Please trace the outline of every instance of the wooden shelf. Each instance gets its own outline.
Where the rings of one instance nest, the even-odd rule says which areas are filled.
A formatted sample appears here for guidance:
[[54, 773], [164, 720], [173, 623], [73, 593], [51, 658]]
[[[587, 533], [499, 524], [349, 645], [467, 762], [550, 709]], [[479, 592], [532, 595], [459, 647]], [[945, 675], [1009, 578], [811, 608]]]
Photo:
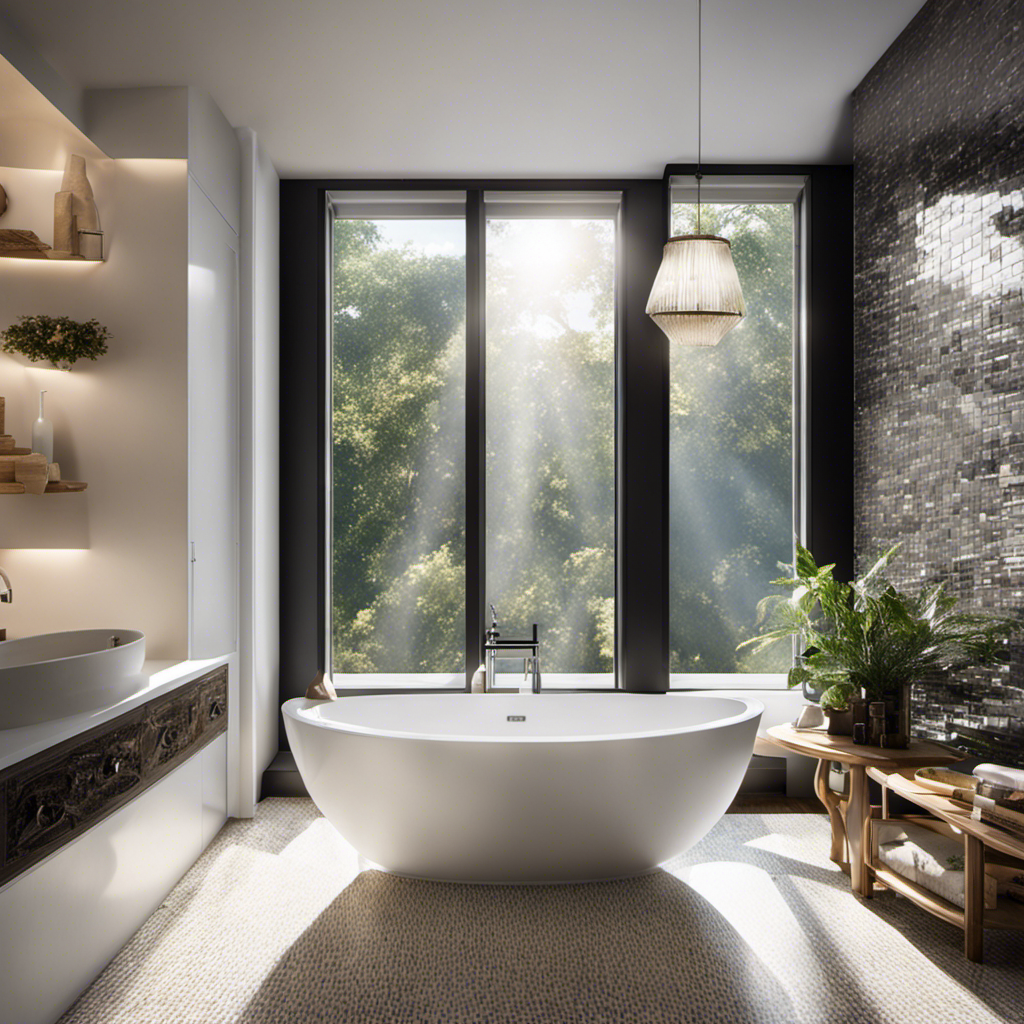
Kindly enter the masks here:
[[93, 259], [71, 253], [55, 252], [51, 250], [46, 250], [34, 255], [7, 254], [0, 252], [0, 259], [5, 260], [27, 261], [37, 263], [49, 261], [56, 262], [104, 263], [106, 259]]
[[927, 889], [875, 861], [871, 866], [876, 881], [908, 898], [913, 902], [929, 912], [962, 929], [965, 927], [965, 916], [963, 910]]
[[4, 433], [5, 401], [0, 396], [0, 494], [31, 494], [74, 493], [84, 491], [88, 484], [83, 481], [62, 480], [58, 463], [48, 463], [43, 455], [34, 452], [29, 448], [17, 447], [13, 436]]
[[[80, 481], [49, 481], [43, 493], [47, 494], [60, 493], [77, 493], [86, 490], [88, 482]], [[21, 494], [26, 493], [26, 485], [17, 481], [9, 482], [0, 482], [0, 494]]]
[[[781, 748], [818, 759], [818, 767], [815, 776], [815, 792], [829, 814], [832, 836], [830, 860], [849, 872], [853, 891], [868, 899], [872, 891], [866, 847], [869, 821], [872, 814], [866, 772], [873, 770], [895, 771], [899, 769], [951, 764], [963, 759], [963, 753], [943, 744], [915, 739], [904, 749], [875, 747], [853, 743], [852, 738], [828, 734], [824, 729], [797, 730], [789, 724], [770, 727], [767, 731], [767, 738]], [[849, 766], [849, 794], [843, 799], [831, 791], [828, 781], [830, 764], [834, 761]]]
[[893, 770], [909, 767], [926, 767], [938, 764], [950, 764], [966, 756], [955, 748], [934, 741], [913, 739], [905, 749], [875, 747], [864, 744], [855, 744], [850, 736], [829, 735], [824, 729], [798, 730], [787, 724], [771, 727], [766, 734], [777, 744], [798, 753], [845, 764]]
[[86, 482], [82, 481], [49, 481], [45, 489], [45, 493], [49, 494], [54, 493], [77, 493], [85, 490], [88, 486]]
[[922, 786], [912, 777], [900, 772], [888, 773], [876, 768], [868, 768], [868, 776], [899, 795], [904, 797], [961, 832], [974, 836], [986, 845], [1016, 860], [1024, 860], [1024, 841], [1017, 839], [1009, 833], [986, 823], [971, 818], [971, 810], [965, 805], [936, 793]]
[[[870, 840], [865, 855], [868, 868], [876, 881], [906, 897], [926, 911], [962, 929], [965, 937], [965, 955], [972, 961], [981, 962], [984, 928], [1024, 930], [1024, 905], [1006, 896], [999, 897], [995, 909], [984, 908], [982, 900], [982, 882], [986, 864], [1017, 867], [1024, 873], [1024, 841], [985, 823], [973, 819], [968, 806], [927, 789], [913, 778], [913, 768], [891, 771], [869, 766], [866, 774], [883, 786], [883, 808], [888, 806], [886, 791], [895, 792], [928, 813], [928, 817], [909, 815], [891, 818], [883, 811], [883, 817], [871, 819]], [[960, 908], [920, 885], [903, 877], [879, 861], [877, 855], [877, 829], [880, 822], [902, 820], [920, 825], [947, 836], [961, 839], [964, 845], [966, 908]]]

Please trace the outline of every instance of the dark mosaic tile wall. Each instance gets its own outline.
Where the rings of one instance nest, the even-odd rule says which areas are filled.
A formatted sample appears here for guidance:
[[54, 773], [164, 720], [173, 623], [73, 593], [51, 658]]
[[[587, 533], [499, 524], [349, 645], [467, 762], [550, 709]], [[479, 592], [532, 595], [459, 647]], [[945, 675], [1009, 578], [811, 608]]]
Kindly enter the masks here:
[[[1024, 311], [1024, 3], [1019, 0], [931, 0], [868, 75], [854, 96], [856, 285], [855, 538], [858, 571], [875, 553], [899, 539], [905, 542], [893, 576], [898, 585], [915, 588], [926, 580], [946, 580], [950, 590], [972, 607], [1013, 611], [1024, 609]], [[976, 754], [1024, 766], [1024, 642], [1017, 642], [1009, 666], [964, 672], [915, 690], [915, 732], [937, 738], [953, 738]]]

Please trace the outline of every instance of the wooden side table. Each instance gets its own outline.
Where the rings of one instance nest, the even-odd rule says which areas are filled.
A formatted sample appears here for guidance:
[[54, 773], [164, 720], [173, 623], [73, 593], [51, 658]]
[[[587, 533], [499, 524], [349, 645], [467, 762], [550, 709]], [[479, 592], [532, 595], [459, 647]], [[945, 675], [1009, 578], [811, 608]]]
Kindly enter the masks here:
[[880, 883], [902, 894], [932, 914], [964, 929], [964, 954], [969, 961], [982, 962], [984, 928], [1000, 928], [1024, 930], [1024, 905], [1002, 897], [993, 909], [985, 908], [984, 883], [986, 863], [998, 863], [1024, 874], [1024, 842], [1009, 833], [972, 818], [970, 808], [933, 792], [909, 776], [912, 770], [892, 772], [872, 767], [867, 769], [868, 775], [883, 786], [882, 820], [889, 820], [887, 797], [890, 789], [928, 813], [926, 817], [909, 817], [905, 819], [951, 838], [962, 838], [964, 847], [965, 879], [964, 905], [962, 909], [891, 870], [877, 859], [877, 834], [873, 835], [865, 853], [868, 870]]
[[[909, 768], [950, 765], [964, 758], [962, 753], [947, 745], [931, 741], [912, 740], [907, 749], [893, 749], [854, 744], [851, 737], [830, 735], [823, 729], [797, 730], [788, 724], [768, 728], [767, 736], [778, 746], [819, 760], [815, 777], [815, 791], [829, 815], [832, 832], [830, 859], [850, 874], [852, 891], [864, 897], [871, 897], [873, 883], [865, 862], [869, 836], [869, 825], [873, 812], [869, 797], [866, 769], [871, 766], [890, 773]], [[845, 801], [828, 786], [829, 763], [833, 760], [850, 768], [850, 794]]]

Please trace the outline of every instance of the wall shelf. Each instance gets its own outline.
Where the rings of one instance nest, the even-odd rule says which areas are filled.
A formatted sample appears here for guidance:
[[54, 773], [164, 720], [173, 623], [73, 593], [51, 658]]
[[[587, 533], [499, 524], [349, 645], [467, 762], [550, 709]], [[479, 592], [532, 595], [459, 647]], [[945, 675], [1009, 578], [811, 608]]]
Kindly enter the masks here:
[[[88, 483], [81, 481], [51, 481], [46, 484], [43, 494], [64, 493], [76, 493], [86, 490]], [[21, 494], [26, 493], [25, 483], [16, 482], [0, 482], [0, 494]]]
[[97, 264], [106, 262], [105, 258], [99, 259], [94, 259], [71, 253], [57, 252], [49, 250], [35, 255], [28, 256], [24, 255], [5, 255], [0, 252], [0, 259], [6, 260], [27, 261], [38, 263], [49, 261], [54, 262], [80, 262]]
[[0, 453], [0, 494], [19, 494], [30, 493], [39, 494], [76, 493], [86, 490], [88, 485], [85, 481], [62, 480], [60, 476], [59, 465], [55, 463], [46, 463], [44, 457], [35, 458], [35, 453], [28, 455], [11, 455], [7, 453]]
[[13, 436], [4, 433], [5, 425], [5, 400], [0, 396], [0, 494], [22, 494], [26, 493], [41, 494], [82, 492], [88, 487], [85, 481], [62, 480], [58, 463], [49, 463], [42, 454], [33, 452], [30, 448], [18, 447]]

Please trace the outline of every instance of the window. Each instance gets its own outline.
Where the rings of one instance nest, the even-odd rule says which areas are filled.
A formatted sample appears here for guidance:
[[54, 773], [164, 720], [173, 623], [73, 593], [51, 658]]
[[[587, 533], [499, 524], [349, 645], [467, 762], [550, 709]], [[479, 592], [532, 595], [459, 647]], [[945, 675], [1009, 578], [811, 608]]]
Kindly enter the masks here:
[[[790, 653], [780, 644], [756, 657], [735, 647], [756, 632], [756, 608], [780, 562], [791, 562], [799, 508], [798, 412], [796, 388], [798, 243], [803, 180], [752, 181], [741, 187], [706, 179], [702, 186], [701, 232], [729, 237], [747, 305], [747, 317], [713, 349], [670, 346], [669, 460], [669, 628], [671, 686], [737, 685], [736, 672], [746, 675], [741, 686], [779, 686], [790, 664]], [[691, 181], [673, 185], [671, 235], [694, 233], [697, 207]]]
[[[846, 579], [853, 573], [853, 244], [852, 167], [753, 168], [769, 181], [725, 165], [706, 169], [702, 192], [708, 215], [747, 212], [749, 222], [729, 227], [751, 313], [713, 352], [669, 351], [656, 325], [644, 312], [670, 217], [666, 178], [501, 182], [470, 180], [389, 182], [290, 180], [281, 182], [283, 479], [281, 507], [282, 697], [301, 695], [320, 664], [350, 689], [462, 688], [478, 662], [488, 599], [498, 606], [502, 633], [517, 635], [539, 621], [544, 684], [591, 685], [607, 675], [612, 640], [616, 683], [626, 689], [784, 686], [785, 657], [757, 664], [736, 657], [735, 643], [752, 632], [755, 604], [779, 560], [789, 561], [794, 532]], [[615, 498], [614, 540], [605, 510], [571, 522], [558, 502], [525, 505], [516, 473], [504, 473], [514, 429], [538, 428], [527, 383], [532, 372], [550, 373], [569, 352], [579, 373], [563, 377], [582, 428], [561, 450], [561, 462], [581, 443], [583, 463], [604, 475], [610, 462], [605, 430], [615, 430], [614, 479], [600, 490]], [[500, 279], [557, 255], [542, 245], [522, 261], [500, 250], [498, 227], [527, 233], [548, 219], [583, 228], [602, 255], [594, 281], [565, 303], [570, 316], [557, 331], [532, 308], [528, 316], [538, 340], [532, 356], [502, 376], [503, 347]], [[431, 353], [428, 449], [419, 430], [396, 441], [389, 489], [374, 489], [388, 460], [373, 460], [374, 444], [402, 426], [393, 416], [398, 378], [371, 354], [400, 314], [407, 317], [390, 350], [398, 367], [398, 341]], [[582, 582], [581, 590], [562, 589], [555, 608], [534, 602], [520, 561], [536, 553], [511, 543], [513, 516], [498, 518], [504, 501], [516, 501], [531, 530], [571, 525], [567, 543], [545, 555], [561, 586]], [[430, 274], [444, 270], [454, 285], [422, 321], [407, 318], [413, 293], [424, 299]], [[326, 248], [327, 231], [345, 221], [364, 221], [350, 261]], [[537, 461], [564, 427], [548, 423], [526, 450]], [[560, 633], [584, 639], [585, 650], [554, 660]], [[676, 207], [694, 203], [692, 178], [671, 181]], [[543, 493], [552, 497], [589, 481], [561, 473]], [[749, 346], [759, 321], [773, 328], [766, 355]], [[397, 295], [368, 272], [385, 267], [402, 289]], [[614, 332], [607, 319], [608, 267], [613, 267]], [[356, 533], [376, 527], [381, 544], [360, 545]], [[367, 415], [340, 426], [344, 402]], [[564, 626], [576, 595], [583, 626]], [[608, 550], [614, 551], [615, 591], [609, 604]], [[406, 240], [393, 237], [400, 221], [412, 224]], [[446, 480], [447, 498], [424, 488]], [[669, 175], [692, 175], [693, 167], [672, 165]], [[433, 601], [446, 615], [420, 614]], [[775, 216], [773, 234], [755, 222]], [[609, 340], [614, 344], [614, 371], [606, 363]], [[570, 298], [576, 288], [570, 276], [561, 279]], [[741, 429], [753, 416], [765, 430]], [[375, 335], [366, 315], [379, 314]], [[423, 231], [452, 232], [430, 240]]]
[[538, 622], [544, 686], [614, 687], [615, 625], [615, 257], [617, 198], [583, 204], [498, 195], [487, 203], [486, 272], [486, 598], [496, 606], [503, 636], [528, 637], [533, 623]]
[[464, 682], [465, 536], [465, 207], [457, 201], [377, 204], [363, 201], [337, 199], [332, 229], [331, 292], [331, 655], [335, 684], [367, 687], [396, 685], [462, 686]]
[[[486, 224], [482, 254], [484, 287], [479, 309], [467, 311], [467, 276], [480, 269], [467, 264], [466, 194], [350, 193], [332, 195], [330, 376], [330, 644], [334, 684], [359, 688], [464, 687], [467, 649], [475, 650], [487, 623], [466, 621], [466, 587], [477, 587], [497, 609], [502, 637], [529, 636], [533, 622], [539, 625], [544, 686], [613, 687], [615, 650], [615, 291], [617, 194], [477, 194]], [[480, 580], [467, 579], [466, 408], [476, 404], [483, 424], [485, 567]], [[483, 321], [484, 387], [468, 378], [467, 312]]]

